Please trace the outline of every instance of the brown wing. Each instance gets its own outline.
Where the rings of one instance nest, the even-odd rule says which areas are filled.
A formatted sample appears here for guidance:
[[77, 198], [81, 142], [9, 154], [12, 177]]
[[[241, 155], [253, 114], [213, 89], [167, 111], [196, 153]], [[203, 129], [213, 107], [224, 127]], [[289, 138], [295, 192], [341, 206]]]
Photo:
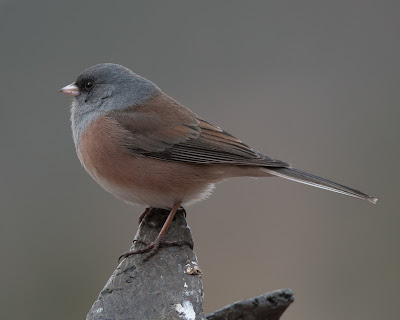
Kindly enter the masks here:
[[163, 94], [152, 99], [147, 104], [124, 111], [114, 111], [108, 115], [115, 120], [126, 130], [127, 134], [123, 138], [125, 147], [133, 152], [142, 154], [146, 156], [163, 160], [185, 162], [197, 164], [226, 164], [280, 167], [289, 167], [288, 163], [270, 158], [252, 149], [230, 134], [200, 118], [188, 109], [179, 104], [171, 98]]
[[157, 158], [162, 158], [168, 160], [207, 164], [224, 164], [247, 165], [283, 167], [289, 167], [288, 163], [278, 160], [272, 159], [252, 149], [241, 141], [220, 128], [209, 123], [204, 120], [198, 118], [201, 131], [200, 136], [195, 139], [190, 139], [183, 143], [175, 144], [170, 148], [161, 153], [152, 153], [150, 156]]

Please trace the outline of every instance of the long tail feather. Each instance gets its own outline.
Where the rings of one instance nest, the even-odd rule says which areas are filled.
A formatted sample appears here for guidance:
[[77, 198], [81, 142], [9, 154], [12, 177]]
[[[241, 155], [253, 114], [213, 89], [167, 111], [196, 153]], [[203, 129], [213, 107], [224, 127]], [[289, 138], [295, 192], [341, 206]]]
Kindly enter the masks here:
[[342, 185], [326, 179], [297, 169], [291, 168], [273, 168], [269, 167], [267, 168], [263, 168], [262, 170], [272, 175], [273, 175], [291, 180], [323, 189], [328, 190], [339, 193], [349, 196], [368, 201], [374, 204], [377, 202], [377, 198], [368, 195], [364, 193], [359, 191]]

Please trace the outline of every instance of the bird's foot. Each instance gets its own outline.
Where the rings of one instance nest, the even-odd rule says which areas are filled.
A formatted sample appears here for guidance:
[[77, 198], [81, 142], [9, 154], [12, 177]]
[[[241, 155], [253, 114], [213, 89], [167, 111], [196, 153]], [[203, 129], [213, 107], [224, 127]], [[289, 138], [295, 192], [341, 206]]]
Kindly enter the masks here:
[[187, 214], [185, 208], [181, 206], [179, 209], [180, 210], [182, 210], [185, 218], [187, 217]]
[[193, 249], [193, 247], [192, 243], [183, 240], [179, 241], [172, 241], [164, 240], [163, 237], [157, 237], [154, 241], [149, 244], [144, 242], [140, 240], [135, 240], [134, 243], [144, 244], [144, 247], [133, 250], [126, 252], [119, 257], [118, 261], [122, 261], [120, 260], [136, 254], [147, 253], [144, 257], [142, 261], [146, 261], [156, 253], [161, 247], [182, 246], [186, 245]]
[[139, 221], [139, 225], [147, 215], [151, 214], [151, 213], [153, 210], [153, 208], [149, 207], [147, 208], [146, 208], [144, 212], [140, 215], [139, 219], [138, 223]]

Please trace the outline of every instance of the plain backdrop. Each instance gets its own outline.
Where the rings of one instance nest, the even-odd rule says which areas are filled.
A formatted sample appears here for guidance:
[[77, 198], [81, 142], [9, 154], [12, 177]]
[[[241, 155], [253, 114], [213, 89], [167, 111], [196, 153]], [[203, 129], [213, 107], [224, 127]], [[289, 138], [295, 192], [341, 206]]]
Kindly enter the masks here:
[[399, 172], [396, 165], [399, 158], [400, 6], [399, 1], [130, 1], [122, 2], [96, 1], [34, 1], [0, 1], [0, 102], [1, 177], [0, 181], [1, 319], [83, 319], [117, 264], [117, 257], [129, 248], [143, 207], [126, 205], [100, 188], [82, 168], [76, 156], [71, 136], [69, 116], [70, 97], [60, 94], [57, 89], [74, 81], [81, 71], [97, 63], [110, 62], [122, 64], [153, 81], [167, 93], [209, 121], [218, 125], [267, 155], [290, 162], [297, 167], [361, 190], [380, 198], [377, 205], [280, 179], [233, 179], [219, 184], [211, 198], [188, 209], [188, 222], [193, 232], [195, 247], [203, 274], [206, 313], [233, 302], [279, 288], [292, 288], [296, 300], [282, 318], [297, 320], [322, 319], [393, 319], [398, 317], [400, 258]]

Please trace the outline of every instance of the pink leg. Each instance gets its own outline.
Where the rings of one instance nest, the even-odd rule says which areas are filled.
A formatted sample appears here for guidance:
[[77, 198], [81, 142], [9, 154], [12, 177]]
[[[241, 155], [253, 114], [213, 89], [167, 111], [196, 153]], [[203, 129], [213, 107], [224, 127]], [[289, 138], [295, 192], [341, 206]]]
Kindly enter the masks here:
[[[126, 258], [130, 256], [135, 254], [148, 252], [144, 259], [145, 262], [147, 260], [156, 253], [162, 244], [169, 246], [178, 245], [176, 246], [186, 245], [187, 243], [183, 243], [180, 241], [163, 241], [164, 237], [176, 213], [179, 208], [181, 203], [176, 203], [171, 210], [159, 234], [155, 240], [149, 244], [142, 248], [129, 251], [121, 255], [118, 259]], [[152, 209], [150, 209], [145, 211], [141, 216], [141, 219], [148, 214]]]

